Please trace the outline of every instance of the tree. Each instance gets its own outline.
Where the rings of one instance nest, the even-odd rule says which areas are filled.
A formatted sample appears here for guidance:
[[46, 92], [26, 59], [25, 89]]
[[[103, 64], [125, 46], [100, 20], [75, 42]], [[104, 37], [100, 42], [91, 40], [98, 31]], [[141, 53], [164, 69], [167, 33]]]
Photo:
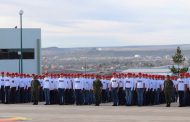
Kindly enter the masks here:
[[180, 73], [184, 73], [188, 71], [188, 68], [186, 67], [182, 67], [182, 65], [185, 61], [185, 59], [180, 48], [181, 47], [177, 47], [177, 48], [176, 52], [174, 56], [172, 56], [173, 62], [174, 64], [170, 69], [172, 73], [179, 76]]

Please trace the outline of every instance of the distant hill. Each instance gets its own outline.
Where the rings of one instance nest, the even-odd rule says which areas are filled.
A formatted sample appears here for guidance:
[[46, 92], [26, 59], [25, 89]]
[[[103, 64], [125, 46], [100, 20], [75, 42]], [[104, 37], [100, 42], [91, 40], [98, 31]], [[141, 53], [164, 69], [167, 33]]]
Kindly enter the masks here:
[[130, 46], [112, 47], [96, 47], [78, 48], [59, 48], [55, 47], [43, 48], [42, 51], [42, 55], [53, 56], [58, 56], [71, 57], [75, 56], [76, 57], [85, 56], [90, 57], [94, 56], [99, 57], [103, 56], [106, 57], [110, 57], [115, 56], [113, 57], [122, 56], [133, 56], [137, 54], [143, 56], [159, 56], [172, 55], [174, 54], [177, 47], [178, 46], [180, 46], [185, 56], [190, 57], [190, 44], [184, 44], [182, 45], [158, 45], [140, 46]]

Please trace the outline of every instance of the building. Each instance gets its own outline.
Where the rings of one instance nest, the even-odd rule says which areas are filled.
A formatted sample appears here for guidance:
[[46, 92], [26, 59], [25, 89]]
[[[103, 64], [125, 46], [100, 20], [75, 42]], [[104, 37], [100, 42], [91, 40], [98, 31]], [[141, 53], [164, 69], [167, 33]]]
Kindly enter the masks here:
[[[16, 28], [0, 28], [0, 71], [9, 72], [17, 72], [21, 71], [21, 62], [20, 58], [21, 52], [21, 40], [20, 29]], [[23, 73], [31, 73], [40, 74], [41, 72], [41, 29], [37, 28], [25, 28], [22, 30], [23, 54]]]

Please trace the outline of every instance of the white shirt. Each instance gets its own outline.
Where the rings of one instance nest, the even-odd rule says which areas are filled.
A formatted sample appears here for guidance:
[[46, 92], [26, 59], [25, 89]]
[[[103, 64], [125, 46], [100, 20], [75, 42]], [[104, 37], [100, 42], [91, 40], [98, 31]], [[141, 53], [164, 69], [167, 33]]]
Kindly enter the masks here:
[[185, 84], [186, 84], [184, 80], [184, 79], [179, 78], [177, 79], [178, 91], [184, 91], [185, 89]]
[[68, 78], [67, 80], [68, 86], [67, 87], [68, 89], [72, 89], [73, 87], [73, 79], [72, 78]]
[[5, 85], [3, 86], [7, 87], [5, 86], [10, 86], [10, 78], [9, 77], [5, 77]]
[[134, 83], [133, 78], [125, 78], [124, 81], [124, 88], [131, 88], [131, 91], [133, 89], [134, 85]]
[[26, 88], [26, 86], [25, 79], [23, 78], [19, 78], [19, 87], [22, 88]]
[[0, 86], [4, 86], [5, 84], [5, 77], [0, 77]]
[[55, 89], [55, 83], [53, 78], [49, 78], [50, 82], [50, 88], [48, 89], [53, 90]]
[[67, 87], [67, 79], [65, 78], [59, 78], [58, 81], [58, 88], [61, 88], [66, 89]]
[[161, 80], [156, 80], [156, 90], [161, 88]]
[[123, 80], [125, 79], [119, 78], [118, 81], [119, 84], [119, 88], [123, 88], [124, 86], [124, 81]]
[[102, 89], [105, 90], [108, 88], [108, 81], [104, 79], [100, 81], [102, 81]]
[[81, 89], [82, 91], [83, 87], [84, 89], [83, 82], [82, 78], [75, 78], [73, 84], [73, 89]]
[[50, 89], [50, 79], [49, 78], [45, 78], [43, 81], [43, 89], [46, 89], [44, 88]]
[[110, 82], [111, 84], [112, 89], [113, 88], [117, 88], [119, 86], [118, 79], [117, 79], [113, 77], [114, 78], [111, 78]]
[[93, 90], [93, 82], [96, 80], [91, 78], [89, 79], [90, 85], [90, 90]]
[[153, 92], [156, 88], [156, 81], [152, 79], [150, 79], [149, 82], [149, 88], [153, 90]]
[[84, 82], [84, 89], [86, 90], [90, 90], [91, 89], [89, 79], [86, 79], [85, 77]]
[[137, 88], [144, 88], [144, 83], [143, 78], [137, 78], [136, 81]]
[[19, 78], [10, 78], [10, 87], [13, 88], [11, 87], [16, 87], [17, 90], [19, 84], [18, 79]]
[[145, 86], [147, 92], [150, 86], [150, 80], [146, 78], [144, 78]]
[[25, 80], [27, 88], [31, 87], [31, 84], [32, 78], [25, 78]]

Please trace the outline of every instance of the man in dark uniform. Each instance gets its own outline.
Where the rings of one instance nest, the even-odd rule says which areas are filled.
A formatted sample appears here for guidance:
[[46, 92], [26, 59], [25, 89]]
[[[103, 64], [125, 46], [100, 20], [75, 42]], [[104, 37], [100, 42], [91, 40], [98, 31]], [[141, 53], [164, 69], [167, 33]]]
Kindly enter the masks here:
[[39, 80], [37, 79], [38, 77], [39, 76], [35, 75], [34, 74], [33, 79], [31, 83], [31, 88], [33, 100], [33, 105], [38, 105], [39, 98], [39, 94], [40, 84]]
[[172, 80], [171, 80], [169, 75], [167, 75], [167, 78], [164, 82], [164, 91], [166, 103], [166, 107], [170, 107], [172, 96], [173, 84]]
[[99, 77], [97, 74], [96, 79], [93, 83], [93, 86], [95, 98], [95, 106], [99, 106], [99, 105], [101, 102], [101, 98], [102, 86], [103, 86], [101, 81], [100, 80], [100, 75]]

